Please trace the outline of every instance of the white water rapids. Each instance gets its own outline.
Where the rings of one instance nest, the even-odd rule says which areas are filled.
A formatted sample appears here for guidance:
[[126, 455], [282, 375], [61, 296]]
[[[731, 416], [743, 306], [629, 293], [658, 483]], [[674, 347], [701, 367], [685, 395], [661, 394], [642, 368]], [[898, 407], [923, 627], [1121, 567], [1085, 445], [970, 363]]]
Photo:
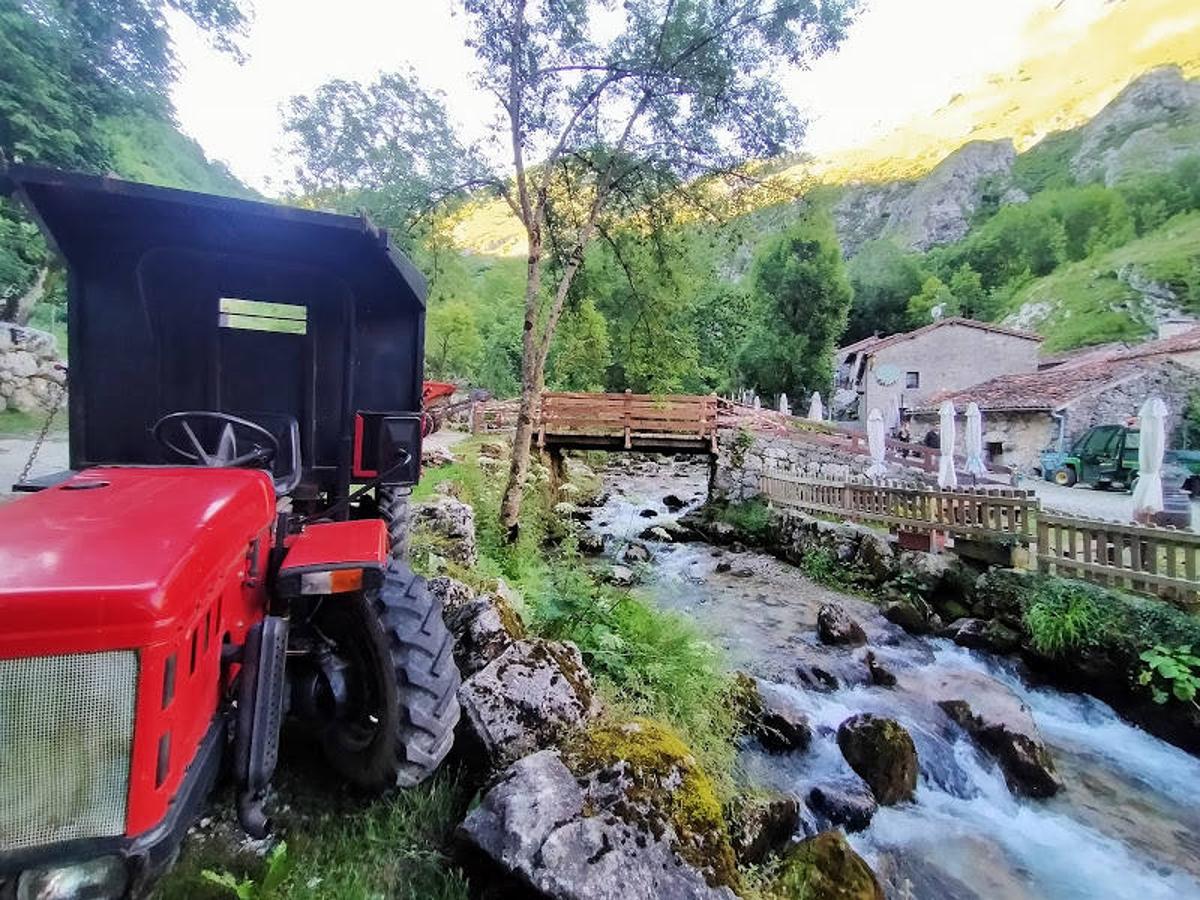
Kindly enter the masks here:
[[[836, 746], [836, 726], [855, 713], [872, 712], [897, 718], [911, 733], [918, 750], [920, 777], [915, 802], [879, 809], [867, 830], [849, 836], [853, 845], [875, 866], [891, 897], [1086, 900], [1152, 900], [1200, 897], [1200, 761], [1120, 720], [1110, 708], [1093, 698], [1028, 685], [1015, 664], [940, 640], [911, 638], [881, 620], [870, 605], [813, 583], [798, 569], [756, 552], [723, 553], [733, 571], [716, 573], [717, 551], [708, 545], [647, 541], [655, 560], [644, 569], [640, 594], [658, 605], [685, 612], [727, 650], [733, 665], [785, 685], [808, 714], [815, 734], [812, 747], [805, 752], [772, 757], [751, 744], [740, 757], [747, 780], [804, 797], [812, 785], [854, 776]], [[997, 766], [920, 689], [931, 678], [961, 680], [966, 700], [977, 686], [997, 682], [1028, 705], [1066, 787], [1049, 801], [1014, 797]], [[703, 499], [706, 472], [690, 462], [625, 463], [617, 459], [604, 481], [611, 498], [594, 512], [589, 528], [610, 535], [608, 553], [615, 558], [644, 529], [672, 518], [661, 499], [672, 492], [694, 507]], [[822, 693], [797, 685], [796, 662], [844, 665], [846, 651], [820, 646], [813, 635], [817, 607], [836, 600], [863, 623], [879, 661], [904, 676], [896, 689], [862, 684]]]

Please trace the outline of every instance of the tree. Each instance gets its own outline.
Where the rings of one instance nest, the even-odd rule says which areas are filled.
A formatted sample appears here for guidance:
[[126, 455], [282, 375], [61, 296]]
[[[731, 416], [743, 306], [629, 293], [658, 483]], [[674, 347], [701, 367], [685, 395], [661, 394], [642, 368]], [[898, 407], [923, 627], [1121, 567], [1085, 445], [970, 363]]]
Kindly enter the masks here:
[[886, 335], [903, 331], [906, 326], [906, 307], [910, 298], [920, 291], [924, 278], [919, 258], [916, 254], [903, 250], [890, 240], [882, 239], [864, 243], [856, 255], [849, 260], [847, 268], [854, 296], [846, 332], [842, 338], [847, 344], [877, 333]]
[[758, 306], [757, 322], [740, 354], [739, 368], [749, 383], [766, 394], [785, 392], [794, 397], [804, 396], [814, 390], [828, 392], [832, 384], [833, 356], [837, 340], [844, 331], [852, 297], [852, 292], [832, 222], [825, 213], [813, 213], [766, 243], [756, 257], [753, 270], [753, 288]]
[[477, 324], [471, 308], [461, 301], [445, 301], [431, 306], [427, 315], [426, 360], [428, 369], [435, 377], [448, 378], [461, 377], [470, 378], [482, 347], [482, 342]]
[[284, 115], [284, 128], [290, 139], [292, 152], [300, 161], [294, 172], [295, 182], [310, 203], [351, 211], [364, 208], [387, 227], [398, 230], [410, 246], [419, 219], [440, 201], [489, 181], [474, 152], [459, 141], [449, 121], [442, 96], [424, 91], [411, 71], [384, 74], [368, 85], [336, 79], [319, 86], [312, 95], [291, 97]]
[[992, 318], [992, 310], [990, 306], [988, 293], [984, 289], [980, 275], [965, 262], [953, 274], [947, 286], [953, 299], [952, 304], [945, 309], [955, 312], [944, 311], [944, 315], [955, 314], [986, 321]]
[[558, 338], [553, 347], [549, 361], [550, 381], [556, 390], [579, 391], [602, 391], [605, 385], [605, 372], [611, 361], [611, 354], [607, 321], [597, 308], [593, 300], [588, 298], [566, 311], [563, 317]]
[[[523, 226], [528, 247], [524, 307], [520, 408], [510, 469], [500, 517], [510, 536], [516, 536], [536, 406], [544, 385], [546, 362], [557, 325], [586, 250], [613, 215], [654, 217], [669, 209], [698, 177], [716, 171], [733, 172], [749, 157], [772, 157], [789, 148], [800, 136], [800, 122], [771, 75], [780, 64], [803, 65], [841, 41], [853, 0], [626, 0], [619, 6], [592, 0], [460, 0], [472, 26], [471, 42], [482, 65], [480, 81], [498, 100], [508, 127], [504, 132], [513, 167], [502, 193]], [[552, 265], [553, 287], [542, 288], [548, 256]], [[607, 13], [602, 27], [592, 14], [602, 10]]]
[[959, 314], [957, 302], [951, 290], [936, 276], [929, 276], [923, 283], [920, 291], [910, 299], [907, 305], [908, 324], [912, 328], [922, 327], [939, 318], [945, 318]]

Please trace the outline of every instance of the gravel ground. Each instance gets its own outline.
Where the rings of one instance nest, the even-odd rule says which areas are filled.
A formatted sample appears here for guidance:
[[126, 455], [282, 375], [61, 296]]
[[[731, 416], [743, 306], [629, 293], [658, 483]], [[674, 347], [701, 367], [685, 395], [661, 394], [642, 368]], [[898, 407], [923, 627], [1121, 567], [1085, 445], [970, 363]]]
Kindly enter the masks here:
[[[1127, 522], [1132, 521], [1132, 495], [1128, 492], [1098, 491], [1085, 486], [1064, 487], [1039, 479], [1029, 479], [1021, 482], [1021, 487], [1034, 490], [1045, 508], [1067, 513], [1095, 518]], [[1193, 501], [1191, 506], [1192, 512], [1192, 530], [1200, 530], [1200, 502]]]

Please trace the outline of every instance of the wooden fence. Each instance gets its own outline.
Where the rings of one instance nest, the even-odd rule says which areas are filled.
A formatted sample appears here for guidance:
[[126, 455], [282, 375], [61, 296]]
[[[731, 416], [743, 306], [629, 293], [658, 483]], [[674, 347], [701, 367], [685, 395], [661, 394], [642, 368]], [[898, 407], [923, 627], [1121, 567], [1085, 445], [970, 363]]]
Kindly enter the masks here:
[[519, 409], [519, 401], [510, 400], [508, 401], [496, 401], [476, 402], [471, 406], [470, 417], [471, 432], [475, 434], [504, 431], [515, 427]]
[[1175, 528], [1127, 524], [1075, 517], [1045, 511], [1038, 514], [1037, 525], [1037, 564], [1040, 571], [1084, 579], [1104, 585], [1162, 597], [1188, 609], [1200, 608], [1200, 534]]
[[661, 445], [665, 442], [673, 442], [715, 453], [717, 437], [718, 398], [714, 396], [619, 394], [602, 394], [579, 392], [546, 392], [542, 397], [537, 426], [537, 445], [542, 448], [549, 445], [570, 446], [600, 439], [627, 450]]
[[760, 490], [770, 502], [805, 510], [839, 515], [857, 521], [880, 524], [906, 531], [940, 532], [966, 538], [1002, 539], [1028, 544], [1034, 539], [1033, 516], [1038, 506], [1033, 492], [1006, 488], [981, 488], [971, 487], [949, 490], [915, 488], [887, 482], [882, 483], [809, 479], [767, 471], [760, 476]]
[[898, 531], [939, 532], [961, 538], [1036, 545], [1035, 560], [1039, 571], [1087, 580], [1108, 586], [1163, 598], [1189, 610], [1200, 610], [1200, 534], [1173, 528], [1120, 523], [1076, 517], [1042, 510], [1032, 490], [961, 488], [953, 491], [915, 488], [893, 484], [804, 478], [769, 470], [760, 474], [760, 492], [770, 503], [809, 512], [829, 514], [864, 523], [882, 525]]

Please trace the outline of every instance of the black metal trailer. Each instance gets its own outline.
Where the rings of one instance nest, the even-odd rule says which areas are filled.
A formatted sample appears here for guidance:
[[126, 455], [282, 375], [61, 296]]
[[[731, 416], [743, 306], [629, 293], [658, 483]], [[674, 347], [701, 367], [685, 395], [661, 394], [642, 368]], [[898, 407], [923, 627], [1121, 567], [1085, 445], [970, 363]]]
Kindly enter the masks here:
[[151, 426], [164, 415], [181, 410], [214, 410], [237, 415], [269, 430], [281, 443], [275, 474], [298, 481], [291, 495], [300, 508], [327, 506], [347, 497], [351, 485], [387, 473], [388, 485], [409, 486], [418, 480], [426, 283], [410, 261], [390, 244], [388, 234], [366, 219], [25, 166], [13, 166], [0, 177], [0, 193], [18, 196], [35, 215], [70, 270], [69, 325], [70, 466], [76, 470], [108, 462], [151, 464], [177, 462], [152, 435]]

